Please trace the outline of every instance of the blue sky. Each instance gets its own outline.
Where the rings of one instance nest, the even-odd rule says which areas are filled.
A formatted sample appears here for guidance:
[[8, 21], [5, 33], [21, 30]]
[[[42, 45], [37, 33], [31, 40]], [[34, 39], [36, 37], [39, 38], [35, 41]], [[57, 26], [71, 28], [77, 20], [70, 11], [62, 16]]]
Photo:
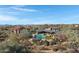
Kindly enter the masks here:
[[14, 25], [19, 24], [79, 24], [79, 6], [77, 5], [0, 5], [0, 24], [10, 24]]

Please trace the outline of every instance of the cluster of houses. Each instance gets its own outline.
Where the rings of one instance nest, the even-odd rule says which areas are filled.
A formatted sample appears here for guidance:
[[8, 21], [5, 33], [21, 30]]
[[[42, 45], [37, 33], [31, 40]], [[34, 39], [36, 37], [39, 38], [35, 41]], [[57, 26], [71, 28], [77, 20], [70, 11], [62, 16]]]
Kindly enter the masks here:
[[[67, 28], [76, 31], [76, 30], [79, 31], [79, 25], [75, 24], [75, 25], [53, 25], [53, 26], [52, 25], [46, 28], [45, 28], [41, 30], [38, 29], [38, 30], [36, 30], [36, 33], [33, 36], [36, 34], [36, 36], [33, 38], [38, 40], [46, 40], [49, 41], [49, 42], [52, 41], [53, 39], [56, 39], [56, 37], [57, 36], [56, 33], [59, 33], [63, 29]], [[68, 38], [64, 34], [61, 33], [58, 36], [60, 37], [58, 39], [61, 39], [61, 38], [64, 40], [64, 39]], [[61, 37], [61, 38], [60, 38]]]
[[[53, 35], [60, 31], [61, 31], [61, 29], [65, 28], [69, 28], [75, 31], [76, 30], [78, 30], [79, 32], [79, 24], [53, 24], [49, 25], [45, 24], [46, 25], [34, 25], [24, 26], [20, 26], [18, 25], [7, 28], [10, 29], [8, 30], [16, 34], [18, 34], [22, 31], [20, 30], [26, 29], [24, 30], [29, 30], [29, 31], [33, 29], [35, 30], [32, 30], [36, 32], [33, 34], [33, 35], [37, 33], [40, 34], [45, 34], [49, 35], [52, 34], [50, 35], [54, 34]], [[0, 25], [0, 30], [3, 29], [1, 30], [5, 29], [6, 29], [6, 28], [2, 26], [2, 28]]]
[[63, 28], [69, 28], [73, 30], [77, 30], [75, 29], [79, 30], [79, 24], [52, 24], [48, 25], [47, 24], [43, 25], [31, 25], [25, 26], [27, 25], [23, 26], [19, 25], [12, 26], [8, 26], [4, 25], [5, 26], [0, 26], [0, 31], [1, 29], [4, 30], [4, 29], [7, 30], [9, 29], [16, 32], [17, 31], [19, 31], [23, 29], [28, 29], [29, 30], [35, 28], [39, 28], [36, 30], [49, 30], [58, 31], [62, 29]]
[[[55, 39], [56, 39], [56, 33], [58, 33], [63, 29], [68, 28], [72, 30], [77, 31], [79, 32], [79, 24], [55, 24], [51, 25], [53, 24], [49, 25], [45, 24], [47, 25], [34, 25], [22, 26], [18, 25], [14, 26], [0, 26], [0, 30], [3, 31], [4, 30], [8, 31], [7, 30], [12, 33], [19, 34], [20, 34], [22, 30], [27, 30], [31, 32], [32, 32], [32, 39], [35, 40], [42, 41], [40, 40], [45, 41], [47, 40], [49, 42]], [[64, 38], [62, 34], [61, 36], [63, 37], [64, 40], [65, 35]]]

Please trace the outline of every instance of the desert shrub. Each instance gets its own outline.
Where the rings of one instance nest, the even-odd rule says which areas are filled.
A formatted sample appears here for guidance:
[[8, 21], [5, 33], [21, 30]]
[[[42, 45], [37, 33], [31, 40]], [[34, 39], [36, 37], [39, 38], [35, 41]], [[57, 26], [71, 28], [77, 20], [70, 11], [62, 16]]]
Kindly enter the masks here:
[[0, 41], [3, 41], [8, 38], [8, 33], [4, 31], [0, 31]]
[[7, 40], [4, 41], [0, 43], [0, 52], [3, 53], [25, 53], [32, 52], [27, 48], [29, 47], [26, 47], [19, 43], [16, 37], [14, 35], [11, 39], [11, 37]]
[[[0, 52], [5, 53], [27, 53], [32, 51], [28, 48], [28, 46], [30, 44], [26, 43], [29, 41], [25, 41], [23, 40], [23, 42], [20, 42], [20, 38], [21, 40], [22, 38], [19, 37], [19, 35], [13, 33], [9, 34], [9, 37], [7, 38], [8, 39], [0, 43]], [[26, 45], [26, 46], [25, 47], [25, 45]]]
[[68, 39], [68, 43], [69, 41], [68, 46], [70, 48], [74, 48], [75, 49], [76, 47], [76, 50], [79, 46], [79, 37], [76, 31], [74, 31], [70, 29], [63, 29], [62, 31], [66, 36], [67, 34]]
[[32, 33], [31, 32], [26, 30], [22, 30], [20, 34], [20, 38], [25, 39], [31, 38], [32, 37]]
[[[69, 51], [74, 52], [73, 51], [70, 51], [73, 49], [75, 53], [76, 52], [78, 52], [78, 50], [77, 50], [79, 47], [79, 36], [76, 31], [75, 31], [71, 29], [66, 28], [62, 29], [59, 33], [56, 34], [60, 36], [57, 37], [57, 38], [59, 41], [56, 45], [58, 45], [58, 47], [55, 47], [55, 50], [59, 50], [58, 51], [62, 49], [62, 52], [65, 52], [63, 51], [69, 52]], [[62, 35], [59, 34], [64, 34]], [[69, 50], [67, 51], [65, 50]], [[65, 38], [65, 36], [66, 36], [66, 37]], [[64, 40], [64, 39], [65, 39], [66, 40]], [[64, 48], [66, 49], [63, 49]], [[60, 41], [60, 40], [61, 40], [61, 41]], [[62, 41], [62, 40], [63, 40], [63, 41]]]
[[9, 33], [8, 41], [12, 42], [19, 43], [19, 39], [20, 40], [18, 35], [13, 33], [11, 33], [10, 35]]
[[24, 29], [25, 30], [22, 30], [20, 34], [16, 37], [18, 37], [18, 42], [23, 45], [26, 46], [32, 45], [31, 44], [31, 42], [29, 41], [32, 36], [31, 32]]
[[59, 43], [60, 41], [57, 39], [55, 39], [51, 41], [51, 45], [55, 45]]
[[59, 34], [57, 35], [57, 39], [60, 41], [66, 41], [67, 39], [66, 35], [63, 33], [64, 34]]
[[22, 45], [28, 46], [31, 45], [30, 41], [29, 41], [27, 37], [27, 39], [24, 37], [23, 36], [12, 33], [11, 35], [10, 33], [8, 40], [12, 41], [13, 42], [18, 43]]
[[11, 45], [8, 43], [3, 43], [5, 44], [1, 44], [0, 47], [0, 52], [3, 53], [27, 53], [31, 51], [27, 48], [18, 44]]

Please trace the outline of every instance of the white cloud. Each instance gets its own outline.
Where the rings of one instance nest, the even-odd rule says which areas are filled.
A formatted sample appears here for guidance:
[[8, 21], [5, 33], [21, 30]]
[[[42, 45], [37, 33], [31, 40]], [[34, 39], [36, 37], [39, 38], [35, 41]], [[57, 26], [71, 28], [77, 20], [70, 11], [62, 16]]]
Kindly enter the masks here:
[[31, 9], [26, 8], [16, 7], [11, 7], [14, 9], [18, 11], [22, 11], [33, 12], [37, 12], [39, 10]]
[[11, 16], [0, 15], [0, 21], [12, 21], [16, 20], [16, 18]]
[[25, 18], [23, 19], [24, 18], [20, 19], [20, 18], [7, 15], [0, 15], [0, 24], [15, 24], [13, 25], [18, 24], [29, 24], [33, 21], [30, 19]]

